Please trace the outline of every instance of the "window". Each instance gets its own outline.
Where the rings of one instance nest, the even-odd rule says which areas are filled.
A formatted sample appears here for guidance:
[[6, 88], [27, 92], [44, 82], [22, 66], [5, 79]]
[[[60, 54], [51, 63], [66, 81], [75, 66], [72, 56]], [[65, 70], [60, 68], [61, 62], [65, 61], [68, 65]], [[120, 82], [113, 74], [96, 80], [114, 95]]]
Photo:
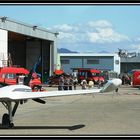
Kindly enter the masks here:
[[10, 79], [15, 79], [15, 75], [13, 74], [7, 74], [6, 73], [5, 78]]
[[119, 60], [115, 60], [115, 64], [119, 65], [117, 64], [119, 64]]
[[99, 64], [99, 60], [97, 60], [89, 59], [91, 60], [87, 60], [87, 64]]
[[71, 62], [68, 60], [61, 60], [61, 64], [69, 64]]
[[99, 73], [92, 73], [92, 76], [99, 76]]

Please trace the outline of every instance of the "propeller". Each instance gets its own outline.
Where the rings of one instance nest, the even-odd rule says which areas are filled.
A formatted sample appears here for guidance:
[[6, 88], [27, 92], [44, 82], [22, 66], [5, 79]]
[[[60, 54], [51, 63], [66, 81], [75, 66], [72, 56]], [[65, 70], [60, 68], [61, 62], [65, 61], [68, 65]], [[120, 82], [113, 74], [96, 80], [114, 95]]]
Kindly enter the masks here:
[[33, 101], [43, 104], [47, 103], [45, 101], [39, 98], [35, 98], [37, 99], [32, 99]]

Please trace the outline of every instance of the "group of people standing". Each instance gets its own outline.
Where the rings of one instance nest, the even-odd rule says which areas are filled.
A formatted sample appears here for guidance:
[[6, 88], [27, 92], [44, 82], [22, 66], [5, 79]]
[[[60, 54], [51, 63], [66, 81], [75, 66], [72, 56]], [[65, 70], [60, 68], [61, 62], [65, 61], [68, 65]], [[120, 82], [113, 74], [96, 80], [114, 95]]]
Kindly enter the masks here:
[[[76, 89], [77, 84], [78, 86], [78, 80], [76, 76], [70, 75], [61, 75], [58, 82], [58, 90], [73, 90], [73, 87], [75, 91]], [[94, 84], [95, 83], [91, 80], [87, 83], [88, 82], [84, 79], [83, 79], [80, 84], [82, 89], [87, 89], [88, 86], [89, 89], [93, 88]]]
[[78, 82], [77, 78], [72, 76], [73, 75], [61, 75], [58, 82], [59, 83], [58, 86], [58, 90], [72, 90], [73, 88], [72, 87], [74, 86], [74, 90], [76, 90], [76, 86]]
[[83, 90], [84, 89], [88, 89], [86, 88], [90, 89], [94, 87], [94, 82], [91, 80], [87, 81], [89, 82], [87, 83], [86, 79], [83, 79], [80, 84]]

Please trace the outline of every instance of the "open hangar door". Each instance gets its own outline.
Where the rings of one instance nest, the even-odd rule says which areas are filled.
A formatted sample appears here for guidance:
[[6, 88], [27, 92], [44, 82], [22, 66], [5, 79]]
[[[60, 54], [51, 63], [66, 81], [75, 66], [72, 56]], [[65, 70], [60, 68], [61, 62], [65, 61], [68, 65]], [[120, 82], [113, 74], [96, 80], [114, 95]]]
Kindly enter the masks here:
[[31, 70], [31, 69], [36, 62], [37, 62], [39, 57], [41, 57], [41, 61], [37, 69], [37, 72], [41, 74], [41, 78], [42, 82], [45, 82], [47, 77], [49, 76], [50, 68], [50, 41], [40, 39], [23, 35], [16, 33], [12, 32], [8, 32], [8, 54], [10, 54], [10, 57], [12, 61], [12, 65], [17, 66], [23, 67], [29, 69], [27, 70]]
[[10, 55], [9, 59], [11, 60], [10, 64], [9, 65], [19, 66], [22, 67], [26, 68], [26, 36], [22, 35], [12, 32], [8, 32], [8, 56]]
[[46, 40], [38, 39], [35, 38], [35, 39], [28, 40], [26, 43], [26, 65], [28, 69], [31, 69], [35, 63], [39, 60], [40, 57], [41, 59], [41, 60], [36, 70], [37, 73], [41, 74], [41, 80], [43, 83], [46, 82], [48, 76], [49, 78], [50, 72], [50, 42]]
[[127, 73], [134, 69], [140, 69], [140, 63], [137, 62], [133, 63], [135, 62], [123, 63], [125, 62], [121, 63], [121, 73]]

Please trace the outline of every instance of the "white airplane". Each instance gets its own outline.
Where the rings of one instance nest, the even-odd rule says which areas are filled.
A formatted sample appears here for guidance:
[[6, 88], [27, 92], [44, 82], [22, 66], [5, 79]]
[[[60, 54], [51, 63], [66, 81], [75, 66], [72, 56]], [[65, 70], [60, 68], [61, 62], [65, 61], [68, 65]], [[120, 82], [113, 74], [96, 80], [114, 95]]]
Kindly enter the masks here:
[[[109, 81], [108, 82], [102, 89], [98, 89], [82, 90], [74, 90], [60, 91], [56, 91], [38, 92], [32, 92], [32, 90], [29, 86], [23, 85], [13, 85], [7, 86], [0, 88], [0, 101], [8, 111], [8, 113], [3, 114], [2, 121], [2, 127], [6, 128], [10, 128], [14, 127], [13, 118], [17, 109], [19, 104], [23, 104], [25, 102], [29, 99], [31, 99], [37, 102], [45, 104], [45, 103], [46, 102], [39, 98], [43, 98], [57, 96], [61, 96], [76, 95], [81, 94], [96, 93], [100, 93], [109, 92], [118, 89], [118, 88], [122, 83], [121, 79], [114, 79]], [[15, 103], [13, 107], [12, 106], [13, 101]]]

